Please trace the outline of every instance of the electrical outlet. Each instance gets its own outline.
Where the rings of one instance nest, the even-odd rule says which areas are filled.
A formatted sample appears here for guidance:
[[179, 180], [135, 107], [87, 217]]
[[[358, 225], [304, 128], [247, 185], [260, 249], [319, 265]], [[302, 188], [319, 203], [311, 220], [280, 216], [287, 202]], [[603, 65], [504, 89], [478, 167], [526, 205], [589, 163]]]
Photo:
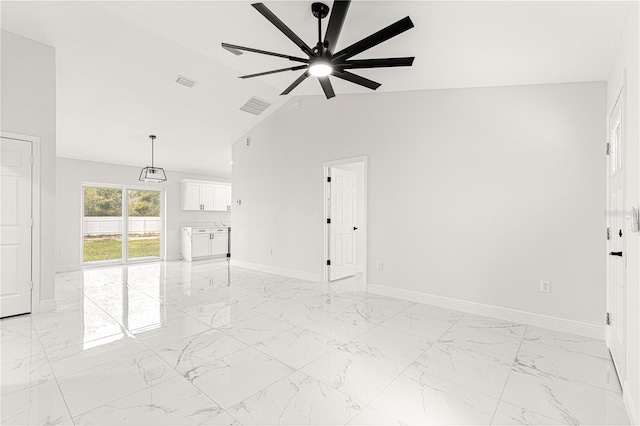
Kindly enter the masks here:
[[382, 261], [378, 261], [377, 264], [377, 269], [379, 270], [383, 270], [383, 263]]
[[540, 281], [540, 292], [550, 293], [551, 289], [551, 283], [550, 281], [546, 281], [542, 280], [544, 281]]
[[271, 247], [268, 252], [269, 252], [269, 255], [273, 255], [273, 250]]
[[63, 249], [59, 248], [61, 249], [57, 249], [57, 253], [58, 255], [62, 255], [63, 253]]

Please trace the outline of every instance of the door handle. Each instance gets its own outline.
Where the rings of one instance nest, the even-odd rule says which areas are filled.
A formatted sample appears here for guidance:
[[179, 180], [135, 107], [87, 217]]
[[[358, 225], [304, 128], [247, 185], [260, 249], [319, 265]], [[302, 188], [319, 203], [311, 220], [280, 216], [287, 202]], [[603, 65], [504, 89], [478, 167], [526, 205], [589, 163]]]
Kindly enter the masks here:
[[353, 229], [354, 231], [358, 229], [358, 228], [354, 226]]
[[614, 256], [618, 256], [622, 257], [622, 253], [624, 252], [620, 251], [618, 252], [611, 252], [608, 254]]

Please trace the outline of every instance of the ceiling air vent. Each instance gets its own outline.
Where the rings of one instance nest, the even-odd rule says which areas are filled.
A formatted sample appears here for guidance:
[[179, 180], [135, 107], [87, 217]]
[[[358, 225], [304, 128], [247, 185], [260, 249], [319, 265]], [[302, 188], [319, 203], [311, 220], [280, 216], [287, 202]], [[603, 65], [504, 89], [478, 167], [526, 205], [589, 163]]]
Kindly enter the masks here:
[[178, 76], [176, 80], [176, 83], [191, 88], [196, 84], [196, 82], [192, 80], [182, 76]]
[[251, 99], [244, 104], [240, 109], [241, 110], [250, 113], [254, 115], [259, 115], [271, 105], [271, 103], [260, 99], [256, 97], [251, 97]]

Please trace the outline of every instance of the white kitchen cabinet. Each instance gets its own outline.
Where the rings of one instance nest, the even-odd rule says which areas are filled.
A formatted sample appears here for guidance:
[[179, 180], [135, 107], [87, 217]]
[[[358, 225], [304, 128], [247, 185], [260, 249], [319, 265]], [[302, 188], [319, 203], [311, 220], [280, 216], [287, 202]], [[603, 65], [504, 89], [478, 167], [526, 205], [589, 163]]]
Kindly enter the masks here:
[[217, 210], [215, 207], [215, 195], [216, 185], [202, 184], [200, 188], [200, 198], [203, 206], [202, 210], [209, 211], [213, 211]]
[[205, 234], [195, 234], [191, 236], [190, 249], [190, 259], [211, 256], [211, 236], [210, 232]]
[[216, 185], [214, 188], [214, 192], [215, 196], [214, 201], [214, 210], [219, 211], [229, 211], [231, 207], [231, 202], [230, 204], [231, 196], [231, 187], [226, 185]]
[[182, 182], [182, 210], [202, 210], [202, 205], [200, 201], [200, 190], [201, 186], [198, 184], [190, 182]]
[[231, 185], [227, 183], [222, 183], [205, 181], [189, 180], [181, 180], [181, 187], [182, 210], [209, 211], [229, 211], [231, 203]]
[[183, 259], [190, 261], [216, 257], [227, 257], [229, 252], [228, 227], [191, 227], [187, 226], [182, 228], [182, 247], [181, 252]]
[[216, 256], [226, 256], [229, 251], [228, 240], [228, 232], [224, 231], [226, 232], [220, 233], [222, 232], [217, 232], [212, 234], [211, 245], [211, 255]]

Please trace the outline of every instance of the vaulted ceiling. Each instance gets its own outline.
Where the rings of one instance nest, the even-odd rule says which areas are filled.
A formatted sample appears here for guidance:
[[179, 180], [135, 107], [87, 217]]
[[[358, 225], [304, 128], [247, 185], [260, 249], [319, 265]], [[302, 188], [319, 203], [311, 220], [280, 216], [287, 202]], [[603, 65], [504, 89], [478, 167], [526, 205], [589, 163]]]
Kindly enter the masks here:
[[[238, 76], [292, 65], [288, 60], [253, 54], [236, 56], [220, 48], [221, 41], [299, 56], [299, 49], [245, 1], [187, 1], [23, 2], [1, 1], [2, 28], [56, 48], [57, 109], [57, 155], [66, 157], [140, 166], [149, 162], [150, 150], [147, 134], [157, 134], [156, 163], [168, 169], [221, 176], [230, 176], [230, 145], [293, 96], [323, 96], [317, 80], [309, 78], [288, 96], [278, 96], [301, 72], [283, 73], [242, 81]], [[383, 84], [377, 91], [398, 91], [592, 81], [606, 81], [628, 4], [624, 2], [484, 1], [353, 1], [337, 48], [344, 47], [408, 15], [416, 27], [356, 57], [416, 56], [413, 67], [353, 71]], [[311, 46], [317, 40], [317, 25], [307, 1], [271, 1], [264, 3]], [[259, 118], [238, 110], [252, 95], [273, 103]], [[367, 89], [333, 78], [336, 94], [371, 92]], [[197, 81], [192, 89], [174, 83], [178, 74]]]

